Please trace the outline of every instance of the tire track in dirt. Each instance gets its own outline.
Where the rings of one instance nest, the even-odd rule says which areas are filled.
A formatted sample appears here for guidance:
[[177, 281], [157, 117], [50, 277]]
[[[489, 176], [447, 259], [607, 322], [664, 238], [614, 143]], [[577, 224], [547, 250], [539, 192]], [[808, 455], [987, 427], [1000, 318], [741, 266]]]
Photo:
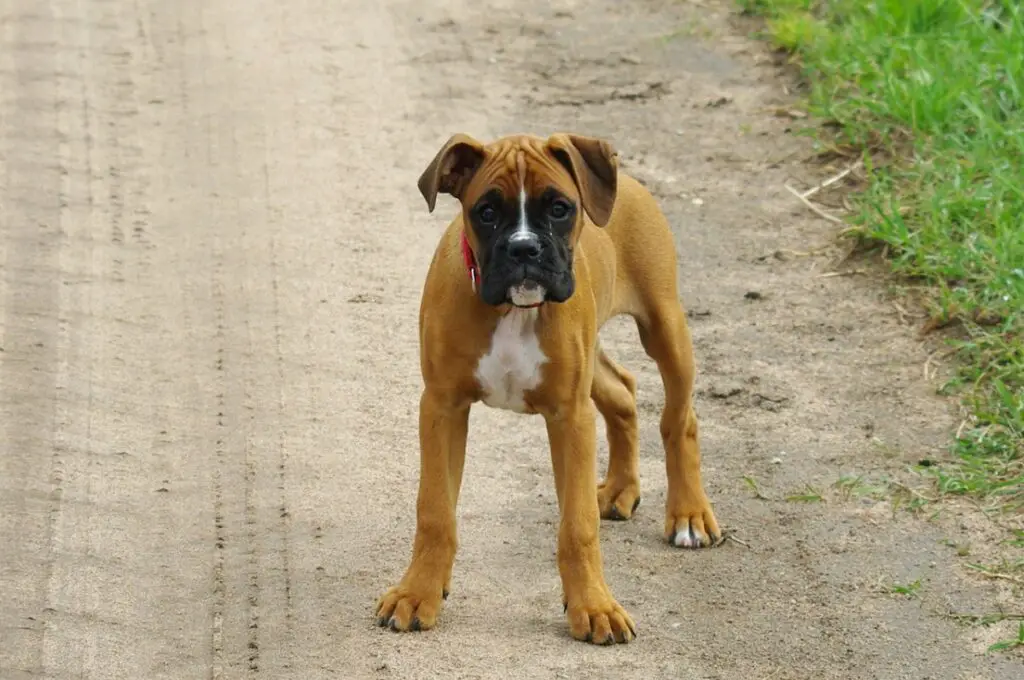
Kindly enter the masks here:
[[[182, 307], [173, 286], [174, 252], [154, 253], [145, 228], [151, 214], [147, 193], [151, 160], [145, 158], [143, 138], [153, 120], [140, 109], [137, 82], [140, 52], [138, 33], [145, 23], [118, 3], [53, 3], [54, 53], [61, 57], [58, 132], [67, 155], [62, 171], [61, 255], [48, 280], [60, 293], [53, 315], [62, 330], [53, 340], [59, 354], [53, 451], [62, 456], [63, 504], [47, 542], [49, 578], [30, 591], [47, 601], [40, 611], [29, 611], [40, 623], [41, 641], [16, 651], [36, 653], [31, 664], [0, 659], [0, 674], [106, 677], [182, 677], [197, 650], [188, 637], [209, 627], [190, 619], [203, 600], [189, 594], [196, 573], [191, 553], [191, 521], [202, 510], [189, 500], [190, 487], [202, 487], [202, 467], [191, 453], [191, 431], [190, 387], [161, 364], [183, 365], [175, 339]], [[14, 202], [13, 223], [32, 215]], [[18, 451], [4, 434], [5, 459]], [[60, 157], [40, 150], [37, 163]], [[144, 223], [132, 225], [132, 238], [127, 236], [128, 220]], [[5, 243], [13, 238], [5, 223]], [[42, 458], [31, 463], [45, 471]], [[52, 372], [38, 363], [33, 370]]]
[[[279, 243], [275, 236], [270, 243], [270, 275], [273, 299], [273, 334], [274, 362], [276, 370], [277, 460], [276, 492], [280, 503], [278, 533], [281, 543], [278, 549], [283, 582], [284, 620], [285, 631], [289, 639], [293, 634], [294, 617], [292, 591], [292, 574], [290, 554], [291, 513], [289, 509], [288, 486], [289, 457], [286, 442], [286, 411], [284, 399], [284, 386], [286, 382], [284, 358], [282, 352], [282, 320], [280, 282]], [[273, 214], [273, 204], [271, 196], [269, 162], [265, 157], [263, 167], [265, 208], [269, 214]], [[282, 669], [289, 670], [293, 667], [292, 655], [286, 649]]]
[[196, 461], [189, 444], [190, 400], [179, 399], [183, 386], [167, 373], [181, 351], [169, 330], [179, 328], [180, 301], [166, 283], [172, 270], [168, 251], [158, 252], [149, 241], [147, 231], [128, 221], [148, 222], [151, 214], [149, 177], [152, 164], [145, 152], [151, 121], [140, 105], [141, 18], [115, 2], [97, 2], [88, 7], [69, 2], [57, 8], [72, 29], [63, 35], [70, 59], [81, 65], [77, 77], [84, 106], [81, 136], [89, 146], [74, 162], [84, 166], [89, 201], [69, 222], [69, 246], [64, 268], [77, 276], [61, 304], [73, 332], [68, 362], [71, 390], [63, 403], [67, 416], [62, 435], [80, 443], [68, 458], [68, 506], [55, 542], [54, 615], [43, 664], [49, 672], [118, 677], [145, 669], [147, 677], [173, 676], [193, 663], [194, 648], [190, 643], [198, 601], [173, 602], [195, 579], [188, 526], [197, 509], [180, 495], [202, 485], [188, 468]]
[[[249, 354], [250, 329], [246, 301], [238, 289], [247, 265], [244, 252], [238, 249], [234, 231], [243, 227], [237, 203], [231, 164], [227, 172], [219, 171], [224, 158], [231, 161], [237, 152], [232, 128], [212, 125], [220, 102], [210, 97], [193, 103], [192, 115], [202, 122], [203, 135], [195, 158], [188, 154], [182, 167], [173, 170], [195, 174], [196, 185], [203, 194], [202, 203], [213, 218], [207, 225], [212, 228], [207, 238], [208, 255], [196, 254], [209, 262], [215, 308], [218, 406], [216, 414], [218, 430], [217, 492], [219, 523], [223, 523], [223, 547], [218, 549], [214, 588], [218, 596], [214, 615], [221, 623], [213, 638], [213, 649], [221, 678], [252, 677], [260, 671], [260, 648], [261, 590], [259, 562], [258, 516], [253, 497], [258, 465], [251, 447], [252, 415]], [[185, 82], [188, 90], [214, 91], [210, 78], [216, 74], [209, 37], [220, 27], [210, 25], [209, 17], [186, 6], [181, 8], [183, 42], [194, 45], [197, 63], [194, 72], [199, 82]]]
[[[268, 227], [273, 211], [269, 171], [266, 165], [266, 111], [261, 110], [258, 84], [237, 89], [221, 87], [220, 83], [242, 83], [237, 67], [222, 56], [237, 47], [233, 33], [237, 15], [228, 8], [203, 5], [204, 11], [196, 12], [198, 5], [180, 10], [186, 43], [192, 43], [195, 65], [188, 88], [206, 93], [201, 101], [193, 101], [193, 115], [204, 124], [201, 154], [173, 170], [170, 180], [178, 182], [190, 174], [205, 193], [204, 208], [208, 212], [209, 248], [217, 300], [218, 352], [222, 357], [219, 388], [225, 397], [218, 413], [221, 423], [220, 491], [225, 539], [219, 587], [223, 589], [222, 632], [218, 651], [224, 677], [267, 675], [278, 678], [291, 667], [288, 641], [292, 639], [290, 567], [288, 555], [288, 502], [282, 490], [287, 481], [287, 463], [281, 444], [286, 430], [281, 396], [280, 311], [275, 297], [278, 280], [275, 237]], [[268, 641], [274, 641], [269, 655], [264, 652]]]
[[[184, 327], [197, 354], [212, 361], [208, 390], [213, 394], [204, 421], [212, 426], [209, 434], [202, 438], [210, 447], [212, 458], [210, 467], [212, 524], [210, 551], [210, 582], [209, 677], [215, 679], [232, 677], [237, 670], [233, 645], [236, 627], [230, 609], [238, 604], [234, 592], [228, 593], [235, 568], [230, 554], [236, 547], [238, 507], [232, 501], [231, 490], [237, 487], [237, 478], [232, 478], [228, 463], [231, 452], [229, 439], [234, 429], [228, 415], [229, 375], [234, 357], [229, 350], [223, 256], [209, 234], [200, 234], [197, 243], [183, 248], [183, 259], [201, 258], [200, 269], [209, 275], [202, 285], [186, 285], [185, 293], [193, 305], [184, 309]], [[153, 7], [149, 12], [152, 29], [149, 35], [155, 71], [174, 83], [173, 96], [162, 95], [151, 102], [170, 111], [162, 116], [169, 136], [191, 132], [198, 138], [175, 149], [160, 149], [157, 162], [164, 167], [164, 185], [174, 186], [170, 176], [197, 161], [204, 166], [211, 162], [208, 126], [204, 125], [202, 102], [194, 103], [195, 87], [189, 77], [204, 72], [202, 61], [197, 66], [189, 58], [197, 29], [186, 22], [190, 18], [187, 6], [181, 5], [174, 11]], [[199, 180], [191, 178], [185, 187], [177, 187], [181, 199], [195, 203], [205, 211], [209, 200]], [[189, 207], [167, 206], [171, 208], [167, 222], [182, 224], [191, 217]], [[182, 265], [183, 280], [188, 281], [189, 270]]]
[[0, 93], [4, 94], [0, 149], [3, 182], [0, 188], [0, 208], [4, 213], [0, 286], [0, 423], [3, 433], [0, 461], [0, 543], [4, 557], [0, 563], [0, 658], [0, 670], [15, 678], [26, 677], [41, 665], [50, 601], [48, 590], [53, 570], [52, 541], [61, 517], [65, 481], [63, 447], [59, 439], [59, 390], [67, 385], [61, 367], [64, 334], [58, 313], [60, 295], [57, 281], [61, 254], [67, 166], [66, 148], [61, 139], [62, 118], [68, 113], [60, 106], [59, 25], [49, 13], [17, 8], [0, 23]]
[[227, 606], [225, 578], [225, 551], [230, 548], [228, 541], [224, 504], [224, 483], [221, 475], [226, 455], [225, 440], [228, 434], [224, 418], [226, 406], [225, 387], [222, 375], [225, 369], [226, 349], [224, 320], [225, 316], [224, 297], [222, 287], [223, 273], [218, 260], [212, 267], [213, 276], [212, 285], [216, 324], [215, 343], [215, 365], [217, 373], [216, 418], [215, 465], [213, 469], [213, 500], [215, 539], [213, 566], [213, 589], [211, 644], [212, 668], [211, 677], [217, 680], [224, 677], [224, 613]]

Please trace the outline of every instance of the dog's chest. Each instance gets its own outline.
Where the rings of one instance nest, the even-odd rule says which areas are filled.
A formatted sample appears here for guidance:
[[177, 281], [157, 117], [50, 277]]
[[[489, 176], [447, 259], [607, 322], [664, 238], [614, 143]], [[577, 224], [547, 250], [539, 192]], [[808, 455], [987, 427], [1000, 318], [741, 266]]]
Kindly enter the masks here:
[[527, 412], [524, 393], [539, 386], [542, 378], [541, 367], [548, 360], [542, 350], [536, 331], [538, 309], [513, 309], [500, 320], [492, 336], [489, 350], [480, 358], [475, 375], [483, 391], [482, 401], [489, 406], [521, 413]]

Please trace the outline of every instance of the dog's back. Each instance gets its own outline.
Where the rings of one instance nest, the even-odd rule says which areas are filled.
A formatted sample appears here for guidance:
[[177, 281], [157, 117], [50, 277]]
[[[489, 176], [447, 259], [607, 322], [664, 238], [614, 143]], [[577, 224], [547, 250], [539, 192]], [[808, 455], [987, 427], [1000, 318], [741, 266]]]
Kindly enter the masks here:
[[600, 324], [619, 314], [628, 314], [640, 320], [647, 320], [649, 308], [663, 298], [678, 299], [677, 272], [677, 256], [673, 234], [665, 217], [651, 193], [635, 179], [622, 172], [618, 172], [616, 200], [609, 223], [604, 227], [599, 227], [588, 221], [581, 236], [581, 247], [589, 267], [614, 268], [610, 276], [596, 278], [615, 282], [615, 289], [605, 310], [599, 315]]

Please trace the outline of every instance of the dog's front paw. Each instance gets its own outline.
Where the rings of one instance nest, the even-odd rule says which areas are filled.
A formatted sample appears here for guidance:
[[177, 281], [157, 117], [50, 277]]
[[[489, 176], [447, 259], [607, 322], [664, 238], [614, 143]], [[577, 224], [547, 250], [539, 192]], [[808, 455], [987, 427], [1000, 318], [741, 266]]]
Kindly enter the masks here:
[[694, 549], [715, 546], [719, 541], [721, 532], [707, 496], [701, 493], [690, 501], [679, 503], [677, 507], [666, 507], [665, 536], [669, 543], [677, 547]]
[[434, 628], [445, 592], [429, 592], [400, 584], [388, 590], [379, 600], [376, 614], [378, 626], [401, 632], [427, 630]]
[[575, 639], [601, 645], [609, 645], [617, 643], [628, 643], [636, 637], [635, 624], [629, 615], [610, 594], [606, 593], [599, 597], [592, 597], [582, 602], [571, 602], [565, 605], [571, 635]]
[[603, 519], [616, 520], [625, 520], [630, 518], [636, 510], [641, 500], [639, 486], [636, 482], [621, 482], [612, 477], [599, 484], [597, 489], [600, 515]]

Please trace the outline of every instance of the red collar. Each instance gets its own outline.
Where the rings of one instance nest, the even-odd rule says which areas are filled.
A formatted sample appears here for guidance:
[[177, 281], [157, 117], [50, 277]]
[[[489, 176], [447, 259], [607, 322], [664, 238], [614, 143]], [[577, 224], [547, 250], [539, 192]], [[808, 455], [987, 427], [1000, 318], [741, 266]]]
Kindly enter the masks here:
[[461, 248], [463, 259], [471, 281], [474, 293], [476, 292], [479, 278], [479, 269], [476, 260], [464, 231], [461, 236]]

